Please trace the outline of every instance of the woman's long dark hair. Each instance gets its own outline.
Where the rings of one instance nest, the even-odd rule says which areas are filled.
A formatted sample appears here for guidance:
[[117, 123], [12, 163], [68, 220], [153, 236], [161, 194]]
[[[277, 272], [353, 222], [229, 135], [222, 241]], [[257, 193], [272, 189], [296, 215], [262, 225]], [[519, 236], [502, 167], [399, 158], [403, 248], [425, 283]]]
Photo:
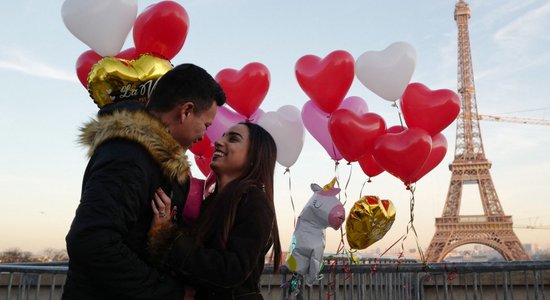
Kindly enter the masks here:
[[272, 258], [274, 266], [274, 270], [278, 272], [281, 259], [281, 248], [274, 204], [273, 190], [274, 172], [277, 154], [276, 144], [271, 135], [262, 127], [253, 123], [246, 122], [238, 124], [246, 125], [249, 131], [248, 167], [242, 175], [229, 183], [220, 191], [215, 192], [211, 201], [199, 219], [195, 224], [193, 232], [200, 243], [215, 237], [215, 241], [222, 249], [226, 245], [230, 232], [233, 227], [238, 206], [243, 194], [252, 185], [264, 190], [268, 199], [268, 203], [274, 214], [274, 222], [271, 231], [271, 235], [269, 243], [272, 248]]

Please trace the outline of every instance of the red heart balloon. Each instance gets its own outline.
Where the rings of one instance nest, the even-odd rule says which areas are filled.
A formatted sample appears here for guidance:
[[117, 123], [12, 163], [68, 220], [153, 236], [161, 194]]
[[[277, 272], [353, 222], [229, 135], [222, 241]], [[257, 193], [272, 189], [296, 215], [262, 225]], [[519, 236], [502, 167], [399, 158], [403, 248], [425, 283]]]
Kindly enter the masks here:
[[409, 128], [420, 128], [425, 130], [432, 136], [440, 132], [453, 122], [460, 112], [460, 98], [456, 93], [448, 89], [432, 90], [420, 83], [412, 83], [407, 86], [400, 101], [401, 108], [405, 121]]
[[443, 134], [439, 133], [432, 137], [432, 147], [429, 155], [426, 161], [419, 171], [415, 174], [411, 180], [411, 182], [416, 182], [432, 170], [442, 161], [446, 154], [447, 150], [447, 142]]
[[432, 144], [432, 140], [429, 134], [424, 130], [416, 128], [410, 128], [398, 133], [387, 133], [381, 136], [375, 141], [373, 151], [373, 156], [378, 164], [388, 172], [401, 180], [407, 185], [414, 182], [414, 176], [421, 168], [430, 154]]
[[133, 38], [136, 49], [139, 54], [144, 54], [146, 53], [159, 54], [170, 61], [182, 48], [188, 32], [189, 24], [189, 18], [185, 9], [177, 3], [172, 1], [163, 1], [149, 6], [136, 18], [133, 29]]
[[310, 97], [313, 102], [326, 113], [332, 113], [337, 109], [343, 100], [352, 84], [354, 77], [354, 67], [355, 61], [352, 55], [342, 50], [338, 50], [331, 53], [323, 59], [313, 55], [305, 55], [298, 60], [295, 66], [295, 74], [298, 82], [303, 91]]
[[212, 143], [210, 139], [205, 135], [202, 140], [193, 144], [189, 150], [195, 155], [195, 161], [198, 167], [206, 177], [211, 171], [210, 167], [210, 163], [212, 159], [214, 148]]
[[210, 163], [212, 159], [212, 155], [205, 155], [201, 156], [195, 155], [195, 157], [194, 158], [198, 168], [203, 174], [206, 178], [211, 172]]
[[365, 155], [371, 153], [374, 143], [377, 138], [385, 133], [386, 127], [385, 123], [382, 117], [374, 113], [366, 113], [359, 116], [347, 109], [339, 109], [332, 113], [329, 120], [329, 132], [336, 147], [344, 158], [349, 162], [356, 161]]
[[266, 66], [256, 61], [245, 66], [241, 70], [229, 69], [223, 69], [215, 76], [216, 80], [220, 85], [225, 93], [228, 105], [240, 114], [248, 118], [257, 110], [264, 99], [268, 91], [270, 83], [270, 73]]
[[399, 133], [405, 130], [407, 128], [400, 125], [395, 125], [388, 128], [387, 127], [386, 133]]
[[82, 85], [86, 88], [88, 87], [87, 80], [89, 74], [94, 64], [95, 64], [104, 57], [92, 50], [89, 50], [82, 53], [78, 58], [76, 62], [76, 70], [77, 76]]
[[193, 144], [189, 150], [194, 154], [198, 156], [205, 156], [212, 155], [214, 150], [213, 144], [206, 134], [203, 138], [203, 139]]
[[118, 58], [129, 60], [133, 60], [137, 58], [139, 55], [135, 47], [131, 47], [122, 51], [118, 54], [115, 56]]
[[375, 160], [372, 154], [367, 154], [358, 160], [360, 166], [363, 171], [366, 175], [370, 177], [374, 177], [384, 172], [384, 169], [378, 165], [378, 164]]

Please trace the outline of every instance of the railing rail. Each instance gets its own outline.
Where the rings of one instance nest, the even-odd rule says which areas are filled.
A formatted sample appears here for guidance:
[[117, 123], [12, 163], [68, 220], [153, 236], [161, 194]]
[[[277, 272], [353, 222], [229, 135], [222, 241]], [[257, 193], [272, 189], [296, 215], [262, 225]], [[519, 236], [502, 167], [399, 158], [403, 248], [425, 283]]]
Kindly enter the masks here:
[[[424, 264], [401, 260], [366, 260], [364, 264], [350, 265], [344, 259], [327, 262], [322, 274], [322, 278], [311, 287], [301, 284], [292, 294], [286, 285], [293, 276], [285, 267], [281, 268], [280, 273], [274, 274], [272, 266], [267, 265], [261, 280], [262, 293], [266, 299], [405, 299], [546, 299], [546, 295], [550, 295], [550, 260], [503, 262], [476, 262], [436, 263]], [[52, 263], [32, 263], [0, 264], [0, 299], [60, 299], [63, 290], [67, 269], [66, 261]]]

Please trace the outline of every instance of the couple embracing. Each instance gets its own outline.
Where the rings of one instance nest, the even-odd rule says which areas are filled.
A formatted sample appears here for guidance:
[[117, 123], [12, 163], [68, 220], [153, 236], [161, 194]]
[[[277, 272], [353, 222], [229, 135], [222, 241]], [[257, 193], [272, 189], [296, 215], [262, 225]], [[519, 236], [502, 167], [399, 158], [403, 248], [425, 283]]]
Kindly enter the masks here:
[[185, 152], [196, 142], [202, 139], [208, 126], [213, 122], [218, 106], [225, 104], [225, 96], [220, 86], [205, 70], [192, 64], [182, 64], [169, 71], [159, 79], [146, 105], [139, 102], [127, 101], [115, 102], [101, 108], [96, 118], [83, 126], [79, 141], [88, 148], [89, 162], [84, 173], [80, 203], [66, 239], [70, 261], [63, 299], [262, 299], [259, 282], [264, 266], [264, 259], [270, 249], [276, 271], [280, 262], [281, 250], [273, 198], [273, 179], [277, 150], [274, 140], [268, 132], [256, 124], [240, 123], [230, 128], [215, 144], [211, 167], [216, 176], [215, 187], [201, 203], [200, 215], [194, 220], [186, 219], [184, 214], [191, 185], [189, 166]]

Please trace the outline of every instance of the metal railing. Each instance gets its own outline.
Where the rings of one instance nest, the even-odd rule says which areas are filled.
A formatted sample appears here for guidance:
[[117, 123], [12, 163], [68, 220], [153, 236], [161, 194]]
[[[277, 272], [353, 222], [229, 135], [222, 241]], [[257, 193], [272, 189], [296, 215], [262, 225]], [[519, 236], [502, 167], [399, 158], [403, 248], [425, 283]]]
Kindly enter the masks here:
[[[293, 293], [287, 286], [293, 275], [283, 268], [279, 274], [274, 274], [271, 267], [267, 265], [261, 280], [262, 293], [265, 299], [379, 299], [387, 300], [400, 299], [498, 299], [550, 299], [550, 260], [505, 262], [443, 263], [423, 264], [400, 260], [391, 260], [379, 261], [369, 260], [362, 264], [352, 265], [333, 263], [324, 268], [321, 279], [310, 287], [302, 283]], [[0, 299], [60, 299], [63, 290], [67, 269], [66, 263], [50, 263], [48, 264], [0, 264]]]

